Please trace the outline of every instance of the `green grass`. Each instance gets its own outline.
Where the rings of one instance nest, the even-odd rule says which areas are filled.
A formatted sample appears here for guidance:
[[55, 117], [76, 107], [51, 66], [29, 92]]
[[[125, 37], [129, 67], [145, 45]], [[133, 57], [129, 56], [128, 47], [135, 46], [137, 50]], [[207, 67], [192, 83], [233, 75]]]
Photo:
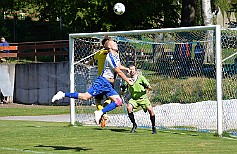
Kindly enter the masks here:
[[[70, 114], [70, 106], [39, 106], [26, 105], [17, 107], [16, 106], [12, 107], [2, 107], [2, 109], [0, 105], [0, 117], [11, 116], [32, 116], [45, 115], [49, 115], [66, 114]], [[76, 108], [76, 112], [79, 113], [93, 113], [96, 109], [96, 107], [94, 106], [77, 106]], [[124, 108], [125, 107], [121, 106], [117, 108], [109, 113], [113, 114], [124, 113]]]
[[222, 154], [227, 153], [236, 153], [236, 148], [237, 140], [225, 138], [220, 138], [216, 137], [212, 134], [198, 132], [184, 131], [176, 131], [158, 130], [157, 134], [153, 135], [150, 129], [146, 129], [138, 128], [136, 133], [133, 134], [129, 133], [130, 128], [124, 128], [106, 127], [102, 129], [98, 127], [86, 126], [71, 127], [66, 123], [37, 122], [21, 121], [0, 121], [0, 133], [1, 137], [0, 144], [0, 153], [7, 154], [36, 153], [68, 153], [66, 154], [75, 153], [86, 153], [90, 154], [95, 153], [111, 154], [142, 153], [184, 153], [190, 154], [195, 153], [218, 153]]
[[[103, 129], [97, 126], [69, 126], [69, 123], [49, 122], [16, 121], [8, 121], [2, 120], [0, 123], [0, 134], [1, 138], [0, 143], [0, 153], [7, 154], [36, 153], [49, 153], [53, 154], [62, 153], [86, 153], [90, 154], [92, 153], [115, 154], [119, 153], [123, 154], [130, 153], [130, 154], [137, 153], [185, 153], [190, 154], [195, 153], [236, 153], [237, 138], [220, 138], [215, 136], [215, 134], [191, 131], [167, 130], [158, 130], [156, 135], [151, 134], [151, 129], [138, 128], [136, 133], [132, 134], [129, 132], [131, 128], [124, 128], [106, 127]], [[0, 107], [0, 116], [19, 115], [34, 115], [57, 114], [62, 114], [69, 113], [70, 109], [69, 106], [22, 106], [18, 107]]]
[[45, 115], [49, 115], [66, 114], [70, 114], [70, 106], [36, 106], [26, 105], [28, 106], [23, 106], [15, 107], [17, 106], [11, 107], [1, 107], [0, 105], [0, 117], [9, 116], [30, 116]]

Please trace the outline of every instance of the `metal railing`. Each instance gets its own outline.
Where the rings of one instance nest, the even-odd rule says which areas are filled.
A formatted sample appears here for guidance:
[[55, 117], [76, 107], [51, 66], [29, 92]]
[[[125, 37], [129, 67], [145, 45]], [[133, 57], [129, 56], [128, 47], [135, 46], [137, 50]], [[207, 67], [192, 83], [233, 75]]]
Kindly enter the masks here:
[[11, 46], [0, 46], [0, 50], [10, 50], [10, 52], [8, 53], [0, 53], [0, 58], [7, 57], [17, 58], [19, 60], [20, 58], [33, 57], [35, 62], [38, 62], [38, 57], [41, 56], [53, 56], [53, 62], [56, 62], [56, 57], [59, 56], [65, 56], [69, 55], [68, 46], [69, 48], [69, 41], [67, 40], [55, 40], [53, 41], [49, 41], [31, 42], [11, 43], [8, 44]]

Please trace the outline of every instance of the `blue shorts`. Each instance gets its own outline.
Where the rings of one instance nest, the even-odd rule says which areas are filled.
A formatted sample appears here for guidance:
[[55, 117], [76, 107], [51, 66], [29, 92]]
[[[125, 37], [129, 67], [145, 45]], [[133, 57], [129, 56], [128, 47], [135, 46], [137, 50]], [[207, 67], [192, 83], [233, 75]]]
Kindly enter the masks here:
[[105, 78], [101, 76], [99, 76], [94, 82], [91, 87], [86, 91], [94, 97], [100, 95], [105, 95], [107, 97], [115, 95], [119, 95], [118, 94], [113, 87], [112, 83], [111, 83]]

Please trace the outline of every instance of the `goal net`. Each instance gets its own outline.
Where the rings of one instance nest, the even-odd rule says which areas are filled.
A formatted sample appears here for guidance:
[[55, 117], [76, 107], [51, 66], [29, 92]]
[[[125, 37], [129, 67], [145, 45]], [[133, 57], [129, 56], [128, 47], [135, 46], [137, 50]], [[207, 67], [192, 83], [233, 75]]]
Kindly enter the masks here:
[[[90, 65], [85, 64], [92, 59], [95, 53], [102, 49], [101, 41], [106, 34], [118, 43], [120, 59], [123, 65], [135, 64], [139, 70], [149, 81], [153, 89], [148, 95], [153, 107], [156, 117], [156, 124], [157, 128], [175, 129], [188, 129], [206, 131], [213, 131], [221, 135], [223, 131], [234, 132], [237, 128], [237, 93], [236, 91], [237, 85], [235, 73], [228, 73], [236, 70], [234, 61], [230, 51], [225, 56], [229, 62], [222, 68], [222, 53], [221, 47], [225, 41], [222, 40], [220, 26], [204, 26], [161, 29], [140, 30], [109, 32], [87, 33], [69, 34], [70, 52], [70, 91], [86, 92], [97, 76], [97, 61]], [[77, 100], [71, 99], [71, 121], [72, 125], [76, 121], [84, 125], [95, 125], [94, 120], [95, 100], [91, 99], [87, 101]], [[132, 126], [126, 112], [126, 104], [129, 98], [129, 94], [126, 94], [123, 106], [119, 107], [108, 113], [108, 117], [107, 126], [128, 127]], [[150, 127], [151, 125], [149, 114], [140, 109], [133, 111], [138, 127]], [[115, 89], [120, 92], [120, 83], [123, 81], [118, 77], [115, 84]]]

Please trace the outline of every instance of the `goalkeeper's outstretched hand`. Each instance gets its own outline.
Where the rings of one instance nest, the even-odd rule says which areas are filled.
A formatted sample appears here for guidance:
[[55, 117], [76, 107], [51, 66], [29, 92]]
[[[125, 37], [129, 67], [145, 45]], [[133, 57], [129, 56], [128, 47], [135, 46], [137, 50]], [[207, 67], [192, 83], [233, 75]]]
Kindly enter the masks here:
[[138, 83], [141, 85], [146, 89], [148, 89], [148, 86], [147, 85], [143, 83]]
[[141, 85], [146, 89], [151, 90], [152, 90], [152, 87], [149, 85], [147, 85], [143, 83], [138, 83]]
[[127, 86], [123, 84], [123, 85], [120, 86], [122, 92], [125, 92], [127, 87]]

